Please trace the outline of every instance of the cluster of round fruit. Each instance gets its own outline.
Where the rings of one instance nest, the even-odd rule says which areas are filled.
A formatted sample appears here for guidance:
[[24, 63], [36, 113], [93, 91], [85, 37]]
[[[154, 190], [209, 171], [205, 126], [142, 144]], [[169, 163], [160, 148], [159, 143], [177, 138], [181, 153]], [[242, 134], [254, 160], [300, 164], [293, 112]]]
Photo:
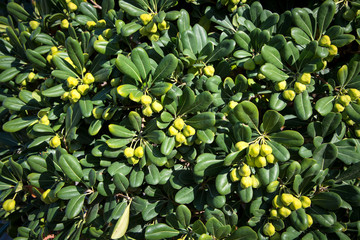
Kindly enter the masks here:
[[261, 184], [260, 183], [259, 179], [254, 175], [251, 174], [251, 170], [248, 164], [243, 163], [239, 168], [235, 168], [230, 171], [230, 179], [233, 183], [234, 182], [240, 181], [240, 187], [244, 189], [250, 187], [255, 188], [259, 188]]
[[163, 20], [161, 22], [154, 18], [156, 14], [152, 13], [150, 14], [142, 14], [140, 15], [140, 19], [142, 23], [144, 26], [140, 29], [140, 33], [142, 36], [146, 36], [151, 41], [158, 41], [160, 37], [160, 35], [159, 31], [162, 31], [167, 30], [171, 27], [167, 21]]
[[307, 89], [307, 86], [305, 85], [309, 85], [311, 81], [311, 74], [309, 73], [303, 73], [297, 77], [296, 81], [294, 84], [294, 90], [291, 89], [285, 90], [287, 87], [287, 83], [285, 80], [277, 83], [275, 86], [275, 90], [279, 91], [283, 91], [282, 95], [285, 100], [289, 101], [293, 101], [296, 95], [301, 93]]
[[[171, 136], [175, 136], [176, 143], [175, 145], [176, 147], [180, 147], [182, 144], [186, 145], [190, 145], [194, 142], [192, 141], [188, 141], [188, 138], [193, 136], [196, 134], [196, 130], [191, 126], [190, 125], [186, 125], [183, 119], [179, 117], [175, 119], [173, 123], [168, 129], [168, 135]], [[199, 140], [197, 139], [196, 139], [195, 142]], [[199, 143], [201, 142], [196, 142]]]
[[140, 159], [144, 156], [144, 150], [142, 146], [138, 146], [137, 148], [127, 147], [124, 151], [124, 156], [126, 157], [129, 164], [134, 165], [138, 163]]
[[154, 102], [150, 95], [143, 95], [142, 97], [141, 95], [140, 101], [141, 103], [144, 107], [142, 111], [143, 114], [148, 117], [152, 116], [153, 112], [158, 113], [162, 111], [163, 109], [163, 107], [162, 105], [159, 101], [155, 100]]
[[94, 76], [90, 73], [86, 73], [84, 77], [82, 79], [78, 79], [74, 77], [68, 77], [66, 81], [67, 81], [67, 85], [69, 89], [72, 89], [68, 92], [65, 92], [61, 97], [62, 100], [70, 100], [71, 103], [75, 103], [83, 96], [87, 94], [90, 88], [90, 84], [92, 84], [95, 80]]
[[[282, 196], [277, 195], [274, 197], [272, 203], [273, 207], [270, 211], [270, 219], [273, 218], [280, 218], [284, 219], [290, 216], [292, 212], [297, 210], [301, 208], [306, 208], [310, 207], [311, 203], [311, 199], [305, 196], [301, 196], [300, 198], [297, 198], [291, 194], [287, 193], [284, 193], [280, 195]], [[275, 228], [272, 223], [268, 223], [264, 225], [263, 229], [263, 233], [267, 236], [272, 236], [276, 233]], [[313, 224], [313, 220], [311, 216], [307, 214], [306, 213], [307, 223], [307, 227], [309, 227]]]
[[61, 145], [61, 140], [59, 136], [57, 135], [53, 137], [52, 137], [50, 141], [49, 142], [50, 147], [55, 148], [56, 148]]
[[324, 59], [329, 62], [333, 60], [333, 58], [337, 55], [338, 51], [338, 49], [335, 45], [331, 44], [331, 41], [329, 36], [328, 35], [324, 35], [320, 38], [319, 43], [319, 45], [322, 47], [326, 47], [328, 49], [329, 55]]
[[208, 77], [213, 77], [215, 73], [215, 69], [212, 65], [208, 65], [208, 66], [201, 67], [197, 67], [193, 66], [188, 69], [187, 73], [189, 74], [193, 74], [195, 76], [201, 74], [203, 74]]
[[11, 212], [15, 209], [16, 203], [17, 202], [13, 199], [8, 199], [4, 201], [2, 206], [5, 211], [7, 212]]
[[247, 164], [252, 167], [255, 167], [260, 168], [265, 167], [268, 163], [272, 164], [276, 161], [274, 156], [272, 153], [272, 149], [270, 145], [263, 143], [265, 144], [254, 143], [250, 144], [244, 141], [240, 141], [235, 144], [235, 146], [236, 150], [241, 151], [245, 149], [249, 150], [248, 151], [246, 157]]
[[109, 106], [108, 107], [102, 106], [96, 106], [98, 107], [94, 107], [92, 111], [92, 114], [95, 119], [100, 119], [109, 120], [113, 117], [116, 112], [117, 109]]
[[347, 90], [345, 94], [338, 96], [335, 102], [334, 107], [334, 111], [337, 112], [342, 112], [346, 109], [344, 108], [349, 105], [351, 101], [355, 101], [358, 104], [360, 104], [360, 91], [356, 89], [352, 88], [348, 90]]
[[221, 4], [225, 6], [227, 6], [227, 8], [229, 12], [233, 12], [237, 10], [238, 6], [237, 5], [241, 2], [243, 4], [244, 4], [248, 1], [246, 0], [221, 0]]
[[72, 12], [76, 11], [78, 8], [76, 4], [70, 0], [66, 0], [67, 6], [69, 11]]
[[86, 28], [90, 31], [94, 29], [95, 28], [105, 28], [107, 23], [106, 24], [106, 20], [102, 19], [98, 20], [97, 22], [93, 21], [87, 21], [86, 24]]

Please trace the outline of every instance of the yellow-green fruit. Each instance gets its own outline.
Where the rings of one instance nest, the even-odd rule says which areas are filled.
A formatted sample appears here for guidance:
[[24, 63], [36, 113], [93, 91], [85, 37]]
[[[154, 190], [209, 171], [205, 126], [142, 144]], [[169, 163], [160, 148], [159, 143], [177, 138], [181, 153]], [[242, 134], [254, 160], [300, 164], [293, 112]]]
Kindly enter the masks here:
[[255, 167], [255, 163], [254, 158], [253, 158], [248, 155], [246, 157], [246, 163], [251, 167]]
[[266, 76], [261, 73], [258, 73], [257, 76], [257, 78], [261, 80], [266, 78]]
[[47, 63], [51, 63], [53, 57], [50, 53], [46, 58], [46, 60], [49, 62]]
[[58, 136], [54, 136], [49, 142], [50, 147], [55, 148], [56, 148], [61, 145], [61, 141], [59, 137]]
[[195, 135], [196, 131], [194, 128], [189, 125], [186, 125], [182, 132], [183, 133], [185, 137], [189, 137]]
[[134, 155], [138, 158], [142, 158], [144, 155], [144, 150], [142, 146], [137, 147], [134, 151]]
[[142, 111], [143, 114], [148, 117], [152, 116], [153, 112], [150, 106], [151, 105], [149, 105], [145, 107]]
[[266, 156], [266, 161], [271, 164], [273, 164], [275, 161], [275, 156], [272, 154], [270, 154]]
[[148, 39], [151, 41], [155, 41], [155, 42], [159, 40], [160, 36], [160, 34], [159, 33], [156, 33], [148, 35]]
[[344, 106], [350, 105], [349, 104], [351, 101], [351, 97], [348, 95], [343, 95], [341, 96], [340, 96], [338, 100], [340, 104], [342, 104]]
[[241, 0], [230, 0], [232, 4], [237, 5], [240, 1]]
[[273, 207], [275, 208], [279, 208], [283, 207], [283, 203], [282, 203], [280, 198], [279, 195], [277, 195], [273, 198], [272, 203]]
[[163, 109], [163, 108], [162, 104], [158, 101], [154, 101], [153, 103], [152, 101], [151, 107], [154, 112], [158, 113], [162, 111]]
[[303, 84], [299, 82], [295, 82], [294, 87], [295, 92], [299, 94], [306, 90], [306, 85]]
[[234, 109], [238, 104], [238, 102], [232, 101], [230, 101], [228, 105], [231, 109]]
[[95, 80], [94, 76], [90, 73], [86, 73], [83, 79], [83, 82], [86, 84], [90, 84], [94, 82]]
[[264, 144], [261, 145], [260, 153], [262, 156], [266, 156], [272, 153], [272, 149], [271, 146]]
[[292, 203], [290, 205], [290, 209], [292, 210], [296, 210], [301, 208], [302, 206], [302, 202], [298, 199], [294, 197], [294, 199]]
[[64, 92], [62, 96], [61, 97], [62, 100], [65, 101], [69, 99], [69, 92]]
[[303, 73], [302, 75], [298, 77], [297, 81], [298, 81], [303, 84], [310, 84], [311, 80], [311, 74], [309, 73]]
[[251, 171], [250, 167], [246, 164], [243, 164], [239, 169], [239, 171], [238, 171], [240, 175], [240, 176], [245, 177], [247, 177], [251, 175]]
[[352, 100], [358, 100], [356, 99], [360, 98], [360, 91], [358, 89], [352, 88], [348, 90], [348, 93]]
[[275, 233], [275, 228], [272, 223], [266, 223], [263, 228], [263, 231], [264, 235], [269, 236], [273, 236]]
[[277, 217], [278, 214], [276, 209], [271, 209], [270, 212], [270, 216], [273, 217]]
[[251, 174], [252, 185], [253, 189], [254, 187], [255, 189], [260, 187], [261, 185], [261, 184], [258, 178], [256, 177], [258, 176], [252, 175]]
[[334, 111], [337, 112], [343, 112], [345, 108], [342, 104], [338, 103], [335, 103], [334, 106]]
[[99, 20], [96, 24], [96, 27], [101, 28], [107, 27], [106, 26], [106, 20], [104, 19]]
[[95, 107], [94, 109], [93, 107], [92, 114], [93, 115], [95, 119], [101, 119], [102, 117], [103, 111], [104, 113], [104, 108], [102, 107]]
[[233, 169], [230, 173], [230, 178], [232, 182], [236, 182], [240, 180], [240, 176], [237, 169]]
[[355, 132], [355, 136], [359, 138], [360, 138], [360, 128], [358, 127], [356, 127]]
[[49, 192], [50, 194], [51, 189], [48, 189], [42, 193], [41, 198], [42, 201], [47, 204], [50, 204], [51, 202], [48, 196]]
[[33, 82], [31, 81], [35, 78], [36, 74], [34, 72], [30, 72], [27, 78], [29, 82]]
[[151, 104], [152, 102], [152, 98], [148, 95], [144, 95], [142, 96], [141, 96], [140, 100], [142, 104], [146, 106]]
[[205, 67], [204, 66], [204, 70], [203, 68], [204, 73], [207, 77], [211, 77], [214, 76], [215, 70], [216, 69], [212, 66], [210, 65]]
[[57, 47], [56, 46], [52, 46], [54, 47], [51, 47], [51, 53], [54, 54], [59, 51]]
[[144, 25], [147, 25], [152, 19], [153, 18], [151, 14], [141, 14], [140, 17], [141, 20]]
[[330, 57], [331, 56], [337, 55], [338, 51], [338, 48], [334, 45], [330, 45], [328, 49]]
[[72, 12], [76, 11], [78, 7], [77, 6], [77, 5], [72, 2], [69, 2], [67, 5], [70, 11], [71, 12]]
[[72, 88], [78, 85], [78, 80], [75, 78], [70, 76], [70, 77], [67, 78], [67, 86], [70, 88]]
[[319, 45], [325, 47], [330, 47], [331, 43], [330, 37], [326, 35], [323, 35], [319, 41]]
[[277, 189], [279, 185], [279, 181], [274, 181], [270, 183], [269, 184], [266, 188], [266, 191], [269, 193], [275, 192]]
[[175, 139], [178, 143], [184, 143], [186, 140], [186, 138], [182, 133], [178, 132], [180, 133], [176, 134]]
[[229, 3], [228, 6], [228, 11], [230, 12], [232, 12], [236, 11], [237, 7], [237, 6], [231, 3]]
[[182, 120], [184, 119], [178, 118], [174, 121], [173, 125], [176, 129], [180, 131], [181, 130], [182, 130], [185, 124], [186, 123]]
[[139, 159], [135, 157], [129, 157], [131, 158], [127, 158], [128, 163], [132, 165], [136, 165], [139, 161]]
[[311, 199], [309, 197], [305, 196], [301, 196], [300, 199], [300, 200], [302, 204], [302, 208], [307, 208], [311, 206]]
[[134, 149], [129, 147], [128, 147], [124, 150], [124, 154], [126, 158], [130, 158], [134, 156]]
[[39, 27], [40, 23], [36, 21], [33, 20], [29, 22], [30, 27], [33, 31], [34, 30], [38, 27]]
[[158, 29], [157, 30], [157, 25], [153, 22], [149, 23], [145, 28], [146, 28], [146, 32], [147, 31], [150, 33], [156, 33]]
[[108, 39], [112, 37], [113, 33], [111, 29], [105, 29], [102, 34], [102, 35]]
[[287, 82], [286, 81], [282, 81], [275, 84], [275, 90], [277, 91], [281, 91], [285, 90], [287, 86]]
[[236, 143], [235, 146], [235, 147], [237, 151], [241, 151], [247, 148], [248, 148], [249, 144], [247, 142], [243, 141], [240, 141]]
[[252, 60], [251, 58], [247, 60], [244, 64], [244, 69], [252, 71], [253, 70], [256, 68], [255, 61], [254, 63], [253, 58]]
[[281, 217], [286, 218], [291, 214], [291, 210], [285, 207], [282, 207], [278, 209], [278, 213]]
[[178, 134], [178, 130], [173, 126], [170, 126], [168, 130], [168, 132], [170, 136], [174, 136]]
[[158, 23], [158, 27], [157, 25], [159, 31], [161, 31], [169, 29], [169, 27], [170, 27], [168, 23], [164, 20], [165, 21], [163, 21], [160, 23]]
[[72, 91], [71, 89], [69, 96], [71, 101], [73, 102], [77, 102], [81, 97], [81, 95], [77, 90], [73, 89]]
[[293, 101], [295, 97], [296, 94], [295, 93], [293, 90], [287, 90], [283, 91], [282, 95], [285, 100], [289, 101]]
[[41, 124], [48, 125], [50, 124], [50, 122], [47, 115], [44, 115], [39, 121]]
[[96, 22], [92, 21], [87, 21], [86, 24], [86, 26], [88, 30], [92, 30], [96, 25]]
[[284, 193], [281, 196], [281, 200], [284, 205], [285, 206], [289, 206], [294, 200], [295, 199], [293, 195], [292, 194]]
[[247, 188], [251, 186], [252, 186], [252, 181], [251, 177], [247, 176], [249, 177], [242, 177], [240, 183], [242, 188]]
[[259, 168], [262, 168], [266, 166], [267, 164], [266, 158], [262, 156], [257, 156], [255, 159], [255, 166]]
[[89, 89], [89, 85], [85, 84], [80, 84], [82, 85], [78, 85], [77, 90], [81, 95], [86, 95], [88, 93]]
[[16, 201], [13, 199], [9, 199], [5, 200], [2, 206], [3, 208], [6, 212], [10, 212], [14, 210], [16, 205]]
[[308, 224], [308, 228], [309, 226], [310, 228], [313, 223], [313, 220], [311, 216], [309, 214], [305, 214], [307, 215]]
[[146, 31], [145, 27], [141, 27], [139, 31], [142, 36], [147, 36], [150, 34]]
[[258, 144], [251, 144], [249, 147], [249, 155], [252, 157], [257, 157], [259, 155], [260, 151], [260, 145]]
[[63, 19], [61, 22], [60, 27], [63, 29], [68, 29], [69, 25], [69, 23], [67, 19]]

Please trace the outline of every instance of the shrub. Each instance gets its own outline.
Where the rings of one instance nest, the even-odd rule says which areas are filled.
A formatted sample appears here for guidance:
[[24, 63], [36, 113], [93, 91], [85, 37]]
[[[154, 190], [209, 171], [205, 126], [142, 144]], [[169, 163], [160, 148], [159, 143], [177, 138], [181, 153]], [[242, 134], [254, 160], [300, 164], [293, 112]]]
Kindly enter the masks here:
[[358, 52], [359, 21], [357, 15], [360, 4], [355, 1], [326, 1], [309, 3], [308, 8], [294, 6], [290, 9], [276, 9], [276, 1], [266, 1], [267, 6], [275, 8], [269, 12], [258, 1], [221, 0], [216, 1], [194, 0], [179, 1], [173, 0], [119, 0], [88, 1], [76, 0], [37, 0], [33, 1], [9, 1], [1, 4], [0, 31], [0, 111], [2, 128], [0, 134], [0, 186], [1, 218], [9, 224], [7, 231], [15, 239], [240, 239], [354, 239], [359, 237], [360, 207], [360, 76], [360, 58]]

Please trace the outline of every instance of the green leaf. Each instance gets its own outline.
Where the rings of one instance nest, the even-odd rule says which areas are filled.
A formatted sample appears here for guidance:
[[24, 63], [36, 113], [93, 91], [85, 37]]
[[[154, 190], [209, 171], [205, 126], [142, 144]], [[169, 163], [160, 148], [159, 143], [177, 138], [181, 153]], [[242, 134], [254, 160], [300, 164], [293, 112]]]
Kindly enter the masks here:
[[98, 21], [97, 12], [94, 6], [89, 3], [85, 2], [81, 2], [80, 4], [79, 11], [81, 12], [85, 15], [91, 18], [93, 22], [94, 21], [96, 22]]
[[332, 96], [328, 96], [330, 97], [324, 97], [318, 100], [315, 105], [315, 109], [323, 116], [327, 115], [333, 109], [333, 105], [334, 97]]
[[122, 9], [131, 16], [138, 17], [142, 14], [146, 14], [149, 12], [147, 12], [142, 9], [137, 7], [132, 4], [125, 1], [119, 1], [119, 5], [121, 9]]
[[307, 44], [311, 42], [311, 40], [307, 34], [301, 29], [296, 27], [292, 27], [294, 28], [291, 28], [291, 36], [295, 41], [297, 43], [301, 45], [303, 45]]
[[35, 116], [30, 116], [32, 117], [17, 118], [9, 121], [3, 124], [2, 129], [7, 132], [15, 132], [19, 131], [24, 128], [36, 122], [39, 119]]
[[255, 104], [249, 101], [244, 101], [240, 103], [233, 109], [235, 115], [240, 122], [248, 125], [252, 128], [256, 129], [258, 127], [259, 121], [259, 113], [257, 108]]
[[83, 172], [80, 164], [77, 158], [76, 158], [72, 155], [68, 154], [64, 154], [60, 156], [59, 161], [59, 165], [66, 176], [71, 179], [71, 180], [76, 182], [80, 182], [83, 176]]
[[335, 13], [336, 7], [334, 1], [328, 0], [324, 2], [323, 2], [320, 7], [317, 14], [317, 22], [319, 29], [319, 33], [322, 34], [328, 27], [332, 21]]
[[132, 138], [121, 139], [111, 138], [107, 140], [106, 143], [107, 144], [109, 148], [117, 149], [125, 146], [131, 142], [132, 140]]
[[335, 215], [334, 213], [330, 213], [327, 211], [321, 208], [316, 206], [311, 206], [313, 207], [309, 208], [309, 214], [310, 214], [314, 221], [325, 227], [331, 227], [336, 221]]
[[191, 212], [187, 206], [183, 205], [179, 205], [176, 210], [176, 216], [179, 222], [183, 227], [187, 228], [190, 224], [191, 216]]
[[163, 223], [156, 223], [158, 224], [151, 225], [146, 228], [145, 233], [145, 238], [151, 240], [160, 240], [168, 238], [172, 238], [178, 235], [179, 233], [180, 232], [176, 230]]
[[188, 118], [185, 122], [196, 129], [203, 130], [207, 129], [215, 125], [216, 122], [215, 118], [215, 114], [212, 112], [204, 112], [206, 113], [201, 113], [194, 116], [189, 119]]
[[279, 51], [275, 48], [267, 45], [264, 45], [261, 50], [261, 55], [265, 61], [272, 64], [278, 68], [282, 69], [283, 67], [283, 65]]
[[68, 55], [74, 64], [80, 71], [81, 73], [84, 66], [85, 62], [83, 53], [80, 45], [79, 42], [71, 37], [68, 37], [65, 43]]
[[216, 189], [217, 190], [219, 194], [223, 195], [227, 195], [231, 193], [232, 189], [231, 188], [232, 185], [228, 178], [229, 169], [227, 168], [226, 168], [220, 172], [217, 176], [215, 181], [215, 185]]
[[116, 173], [113, 177], [113, 181], [115, 185], [121, 192], [126, 193], [127, 193], [127, 189], [129, 186], [129, 181], [126, 176], [125, 176], [121, 173]]
[[168, 92], [168, 91], [172, 88], [173, 84], [165, 82], [157, 82], [151, 87], [150, 92], [155, 96], [161, 96]]
[[132, 62], [134, 63], [138, 70], [142, 79], [146, 79], [151, 70], [150, 58], [144, 49], [140, 47], [136, 47], [138, 48], [133, 49], [131, 55]]
[[145, 149], [146, 151], [146, 155], [149, 160], [157, 166], [163, 166], [167, 163], [167, 159], [166, 156], [164, 156], [158, 148], [159, 147], [154, 147], [151, 145], [147, 144]]
[[18, 4], [14, 2], [9, 2], [6, 6], [8, 12], [12, 15], [21, 20], [26, 22], [30, 20], [31, 19], [31, 15], [22, 7]]
[[79, 196], [85, 192], [87, 190], [79, 186], [75, 186], [71, 185], [73, 186], [68, 186], [64, 187], [57, 192], [56, 197], [57, 197], [63, 200], [69, 200], [74, 198], [75, 197]]
[[47, 62], [45, 58], [42, 55], [35, 51], [30, 49], [27, 49], [26, 51], [26, 55], [29, 61], [35, 65], [36, 66], [42, 68], [46, 68], [47, 64]]
[[321, 125], [322, 131], [322, 137], [325, 137], [334, 132], [340, 124], [342, 120], [342, 116], [340, 113], [336, 113], [330, 112], [332, 113], [328, 113], [323, 120]]
[[304, 144], [304, 139], [300, 133], [296, 131], [290, 130], [286, 130], [276, 133], [270, 135], [271, 140], [272, 140], [287, 146], [300, 146]]
[[131, 200], [130, 202], [126, 208], [122, 215], [118, 220], [115, 226], [111, 236], [111, 239], [117, 239], [122, 238], [125, 234], [127, 230], [129, 223], [130, 216], [130, 212]]
[[338, 150], [336, 146], [335, 145], [331, 143], [326, 143], [328, 144], [323, 144], [318, 147], [318, 149], [317, 147], [313, 153], [313, 157], [318, 163], [321, 167], [321, 169], [324, 169], [330, 166], [336, 158], [338, 154]]
[[266, 111], [263, 117], [263, 125], [264, 133], [266, 133], [266, 134], [279, 131], [284, 124], [285, 124], [285, 120], [283, 116], [277, 112], [272, 110], [267, 110], [269, 111]]
[[229, 55], [234, 50], [235, 46], [236, 45], [234, 40], [226, 39], [228, 40], [224, 40], [217, 45], [214, 50], [208, 57], [206, 60], [206, 63], [209, 63], [225, 57]]
[[63, 95], [66, 92], [64, 84], [59, 84], [52, 87], [42, 91], [41, 94], [46, 97], [54, 98], [55, 97], [59, 97]]
[[360, 122], [360, 105], [356, 104], [351, 102], [345, 109], [346, 113], [349, 115], [350, 119], [356, 122]]
[[193, 91], [190, 87], [186, 86], [185, 86], [183, 90], [183, 94], [181, 95], [179, 99], [179, 103], [177, 109], [177, 113], [180, 114], [181, 114], [185, 112], [194, 104], [195, 100], [195, 95]]
[[340, 208], [342, 201], [342, 200], [338, 194], [331, 192], [322, 192], [318, 194], [311, 198], [312, 205], [313, 204], [328, 210], [336, 210]]
[[119, 54], [115, 62], [116, 67], [123, 73], [127, 75], [137, 81], [142, 82], [139, 71], [135, 65], [130, 59], [125, 56], [121, 54]]
[[172, 54], [168, 54], [163, 58], [155, 70], [154, 74], [153, 75], [153, 80], [151, 81], [155, 82], [158, 80], [160, 80], [169, 77], [175, 70], [178, 64], [178, 59]]
[[214, 140], [215, 135], [213, 131], [211, 129], [207, 129], [205, 130], [198, 130], [196, 133], [197, 138], [201, 141], [208, 144], [212, 143]]
[[201, 177], [206, 176], [211, 176], [216, 174], [221, 171], [220, 170], [224, 160], [220, 159], [217, 159], [215, 155], [208, 153], [203, 153], [197, 157], [196, 164], [194, 168], [194, 175], [197, 176]]
[[10, 81], [11, 80], [20, 73], [20, 70], [16, 69], [18, 68], [13, 67], [11, 68], [9, 68], [1, 72], [0, 77], [0, 83], [5, 83]]
[[85, 197], [87, 195], [80, 195], [75, 197], [70, 200], [66, 207], [65, 214], [68, 219], [72, 219], [79, 215], [82, 209], [84, 203]]
[[247, 226], [243, 226], [239, 228], [234, 232], [226, 239], [231, 240], [257, 240], [258, 238], [258, 237], [255, 231], [251, 228]]
[[164, 141], [162, 142], [160, 150], [162, 151], [160, 152], [166, 156], [170, 155], [170, 154], [174, 148], [175, 146], [175, 137], [166, 137]]
[[349, 167], [336, 178], [337, 181], [343, 181], [355, 179], [360, 177], [360, 162]]
[[128, 37], [137, 32], [137, 31], [143, 26], [139, 24], [134, 21], [129, 23], [128, 23], [121, 28], [121, 35], [124, 37]]
[[22, 101], [18, 98], [14, 97], [7, 97], [3, 102], [3, 106], [8, 109], [11, 110], [15, 111], [30, 110], [37, 110], [38, 108], [39, 107], [34, 107], [30, 105], [28, 105]]
[[296, 96], [294, 102], [295, 111], [299, 119], [304, 121], [310, 118], [313, 112], [312, 111], [312, 107], [310, 99], [309, 100], [309, 95], [307, 91], [305, 91]]
[[269, 79], [273, 81], [281, 81], [286, 80], [289, 76], [272, 64], [270, 63], [265, 63], [260, 69], [261, 73]]
[[105, 55], [114, 55], [119, 54], [123, 51], [120, 48], [118, 43], [114, 41], [109, 41], [111, 42], [104, 40], [96, 40], [93, 45], [94, 49], [98, 52]]
[[176, 193], [175, 198], [175, 202], [179, 203], [180, 204], [189, 204], [194, 201], [195, 197], [195, 189], [192, 187], [190, 186], [182, 188], [180, 191], [179, 191]]
[[295, 25], [302, 29], [309, 37], [312, 37], [313, 31], [313, 29], [309, 13], [304, 9], [298, 8], [296, 8], [292, 10], [292, 18]]
[[92, 116], [93, 104], [91, 100], [90, 100], [88, 96], [83, 96], [79, 101], [79, 105], [81, 112], [84, 117], [88, 117]]
[[129, 84], [125, 84], [118, 86], [117, 89], [118, 94], [123, 97], [127, 97], [132, 93], [137, 92], [139, 91], [137, 87], [133, 85]]
[[129, 116], [129, 120], [132, 127], [138, 132], [141, 130], [141, 126], [142, 122], [141, 116], [136, 112], [135, 111], [131, 111], [128, 116]]
[[131, 138], [137, 135], [135, 133], [134, 131], [131, 131], [124, 127], [119, 125], [113, 124], [109, 124], [108, 128], [109, 128], [110, 133], [116, 137], [125, 138]]

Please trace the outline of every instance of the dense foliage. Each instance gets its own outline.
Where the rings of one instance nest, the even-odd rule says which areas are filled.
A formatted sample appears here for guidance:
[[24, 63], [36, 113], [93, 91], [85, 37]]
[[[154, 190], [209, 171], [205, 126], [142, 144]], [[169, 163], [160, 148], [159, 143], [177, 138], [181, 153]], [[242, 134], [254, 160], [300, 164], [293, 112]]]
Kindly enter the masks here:
[[9, 235], [16, 239], [227, 239], [355, 239], [360, 237], [360, 58], [358, 54], [360, 27], [358, 17], [360, 2], [327, 0], [322, 2], [264, 1], [267, 11], [260, 2], [233, 0], [189, 0], [183, 1], [169, 0], [47, 0], [17, 1], [0, 2], [0, 126], [0, 201], [2, 205], [0, 214]]

